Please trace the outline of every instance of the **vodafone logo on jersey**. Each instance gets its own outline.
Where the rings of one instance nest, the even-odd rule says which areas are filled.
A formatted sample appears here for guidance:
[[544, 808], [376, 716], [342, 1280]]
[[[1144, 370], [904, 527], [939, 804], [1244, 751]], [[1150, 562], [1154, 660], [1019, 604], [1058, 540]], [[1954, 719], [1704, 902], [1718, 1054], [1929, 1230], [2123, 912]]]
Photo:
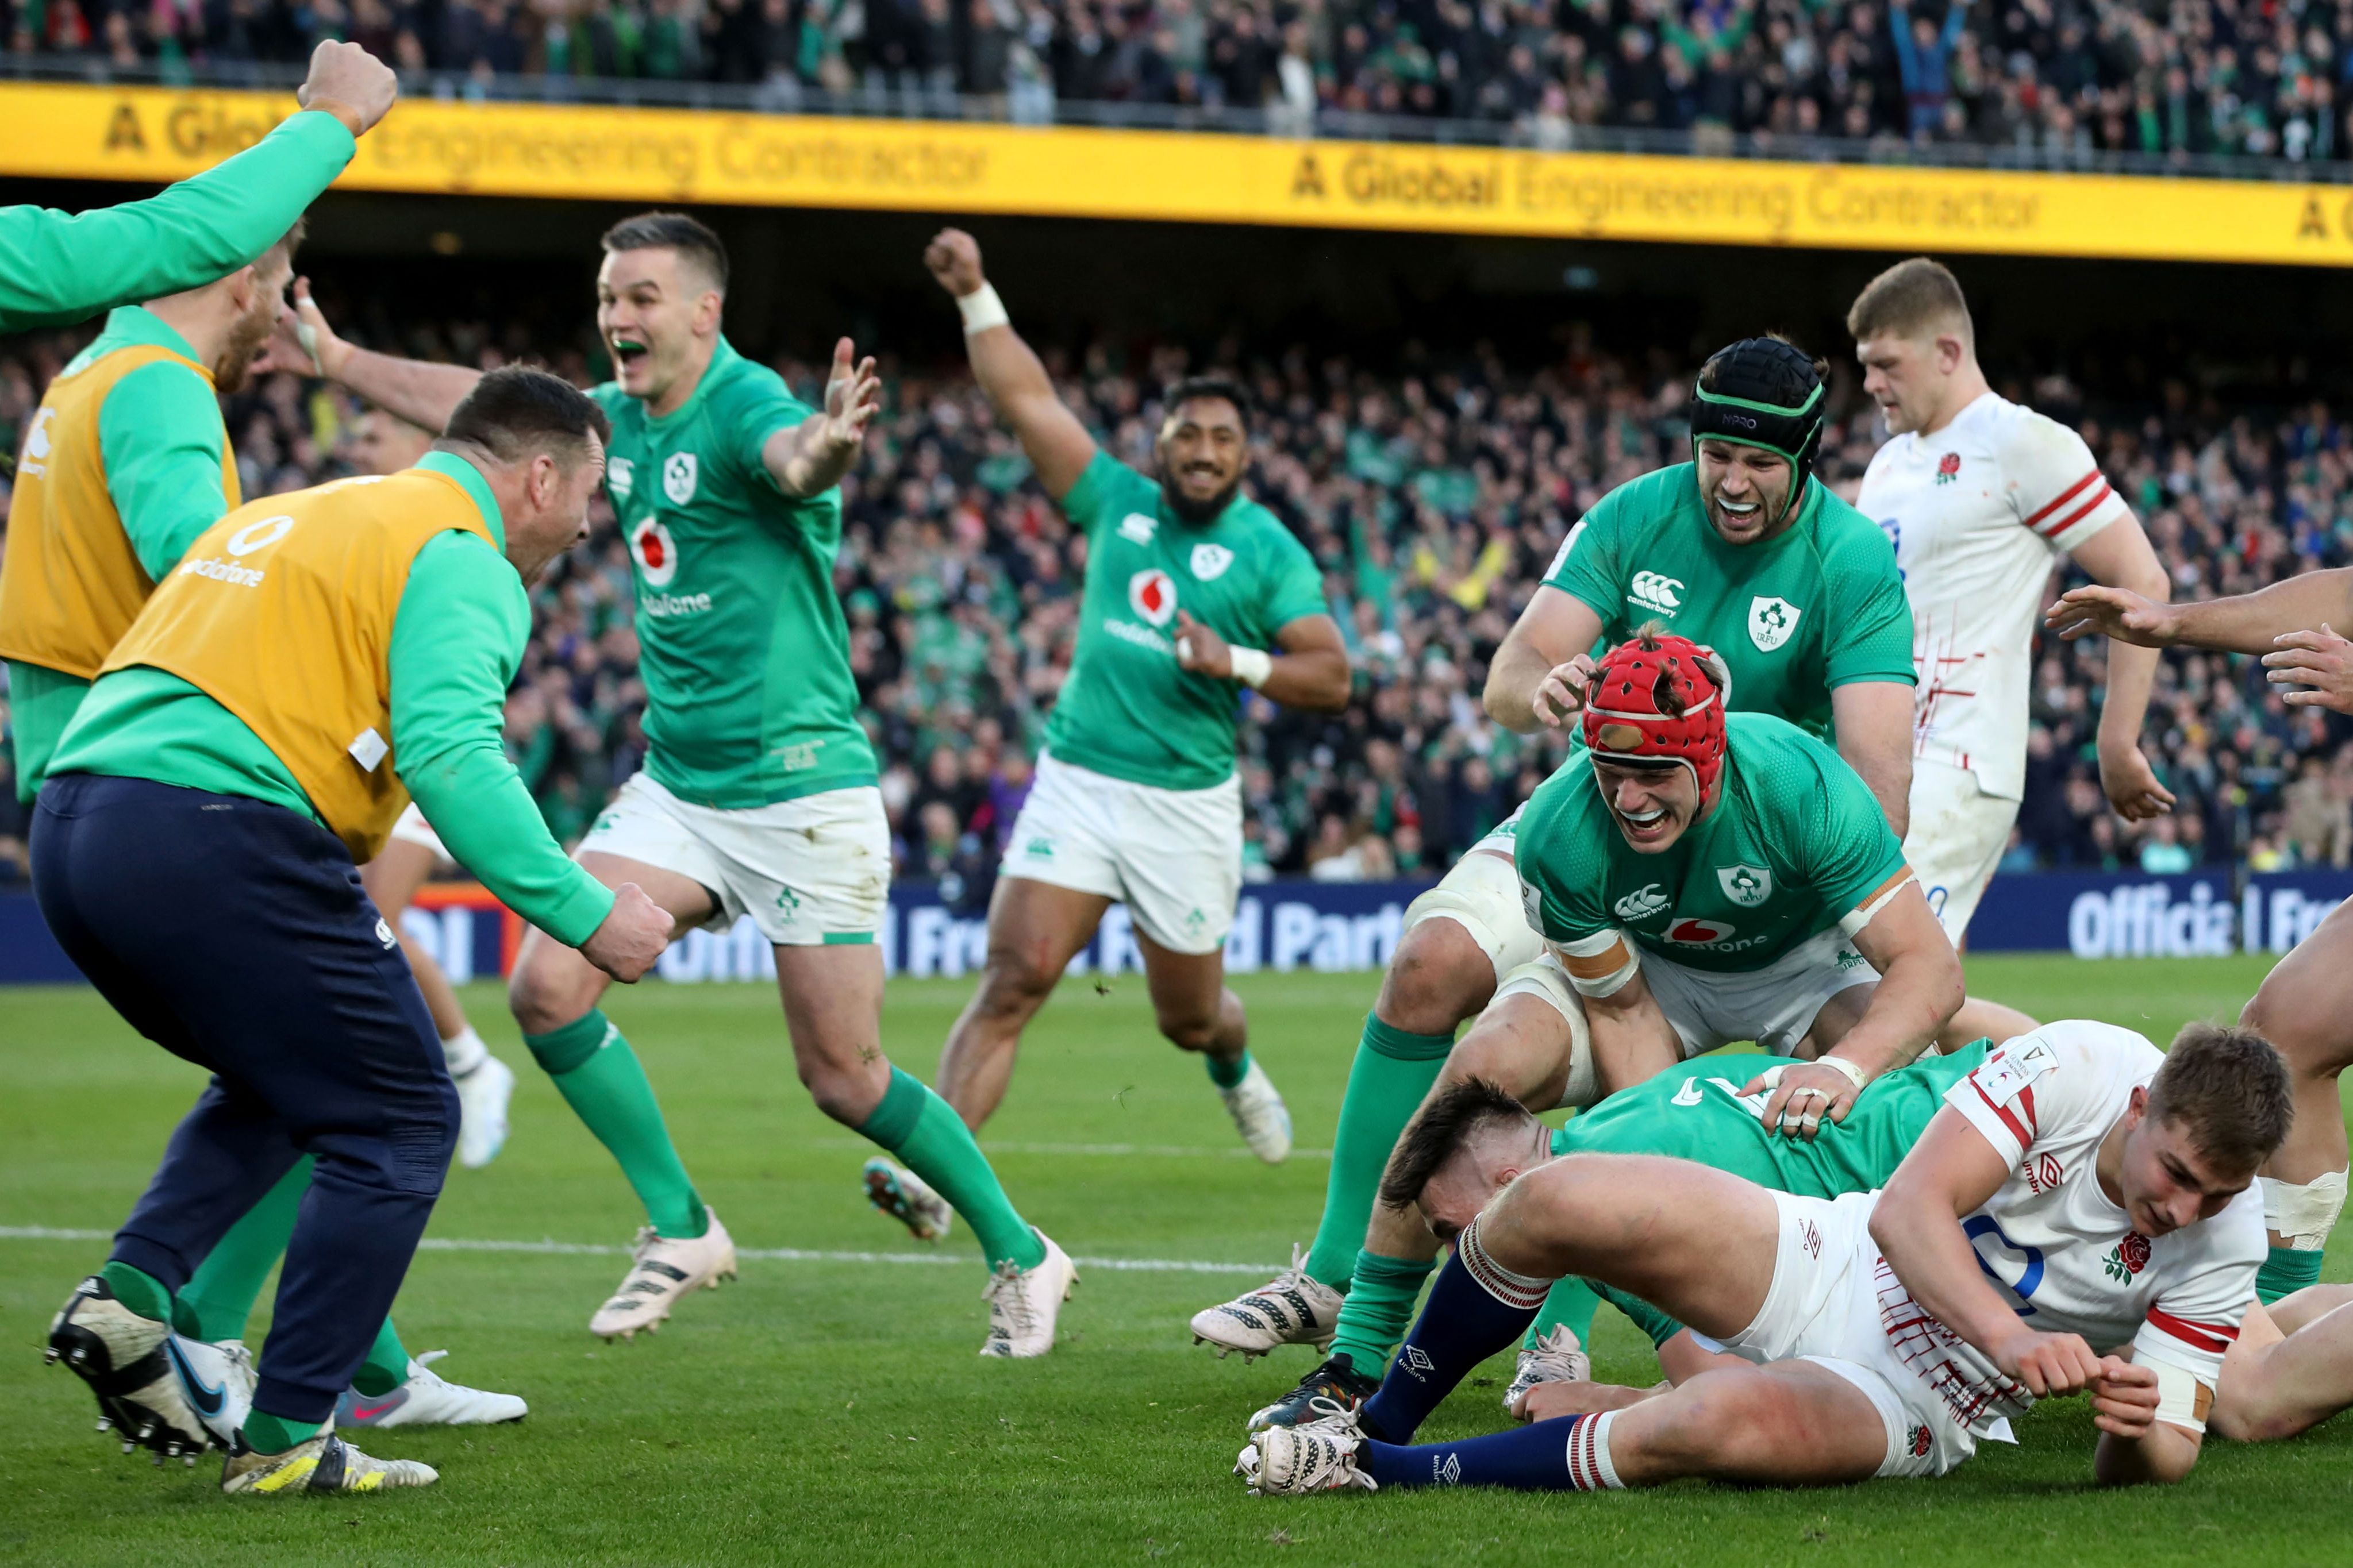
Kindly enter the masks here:
[[1135, 615], [1152, 626], [1162, 627], [1171, 623], [1177, 607], [1176, 589], [1173, 578], [1166, 572], [1155, 567], [1136, 572], [1131, 578], [1128, 586], [1128, 597], [1131, 608]]
[[654, 588], [665, 587], [675, 578], [678, 565], [678, 550], [670, 531], [658, 519], [649, 518], [638, 524], [628, 538], [631, 554], [646, 584]]
[[1728, 922], [1694, 918], [1676, 919], [1662, 934], [1663, 940], [1683, 945], [1712, 945], [1725, 941], [1736, 935], [1736, 928]]

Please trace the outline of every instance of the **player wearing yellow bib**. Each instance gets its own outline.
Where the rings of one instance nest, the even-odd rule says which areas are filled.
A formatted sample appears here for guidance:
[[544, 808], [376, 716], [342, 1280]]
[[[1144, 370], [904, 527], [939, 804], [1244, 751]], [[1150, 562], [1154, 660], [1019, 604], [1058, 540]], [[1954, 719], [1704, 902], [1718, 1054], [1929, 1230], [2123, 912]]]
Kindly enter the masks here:
[[1160, 1032], [1179, 1049], [1199, 1053], [1247, 1144], [1269, 1163], [1288, 1157], [1291, 1118], [1265, 1072], [1250, 1058], [1242, 1003], [1223, 983], [1223, 955], [1241, 879], [1241, 802], [1233, 757], [1244, 687], [1287, 706], [1330, 712], [1345, 705], [1351, 682], [1341, 636], [1325, 607], [1314, 559], [1275, 515], [1240, 492], [1250, 456], [1245, 390], [1216, 377], [1181, 383], [1166, 395], [1150, 478], [1106, 454], [1057, 395], [1043, 365], [1011, 326], [970, 235], [947, 228], [925, 250], [925, 265], [959, 306], [972, 371], [997, 415], [1015, 433], [1042, 487], [1089, 542], [1071, 670], [1055, 703], [1033, 787], [1014, 826], [990, 908], [985, 974], [943, 1048], [941, 1088], [968, 1124], [978, 1128], [1001, 1102], [1024, 1029], [1116, 900], [1131, 914]]
[[113, 650], [54, 755], [32, 833], [35, 893], [58, 941], [123, 1017], [157, 1044], [214, 1074], [99, 1272], [76, 1288], [51, 1328], [50, 1350], [92, 1384], [103, 1412], [132, 1433], [195, 1419], [173, 1365], [172, 1297], [228, 1228], [307, 1154], [317, 1165], [291, 1238], [259, 1383], [235, 1435], [223, 1489], [261, 1496], [430, 1483], [430, 1467], [367, 1458], [327, 1426], [370, 1347], [433, 1207], [457, 1135], [458, 1104], [428, 1015], [389, 929], [361, 891], [353, 865], [376, 852], [414, 789], [466, 861], [509, 906], [617, 978], [633, 981], [653, 964], [674, 923], [636, 887], [607, 891], [563, 857], [501, 746], [503, 700], [529, 634], [525, 581], [585, 534], [586, 503], [602, 470], [604, 416], [575, 389], [543, 373], [508, 369], [483, 379], [419, 466], [390, 478], [343, 480], [234, 510], [195, 542]]
[[[886, 911], [892, 855], [873, 753], [860, 721], [844, 616], [831, 577], [843, 526], [839, 489], [879, 403], [879, 382], [840, 341], [821, 410], [799, 402], [775, 372], [738, 354], [720, 331], [729, 263], [719, 237], [691, 217], [654, 212], [609, 229], [598, 280], [598, 328], [615, 361], [616, 380], [591, 390], [615, 426], [607, 489], [635, 564], [648, 757], [578, 847], [581, 866], [606, 883], [638, 882], [684, 923], [724, 930], [747, 915], [772, 946], [796, 1068], [820, 1109], [899, 1160], [931, 1203], [932, 1235], [943, 1234], [951, 1211], [971, 1224], [989, 1270], [990, 1326], [982, 1354], [1024, 1358], [1046, 1353], [1075, 1270], [1060, 1249], [1020, 1217], [968, 1130], [944, 1099], [889, 1061], [880, 1041], [884, 969], [875, 936]], [[508, 998], [529, 1047], [575, 1111], [613, 1153], [648, 1210], [628, 1275], [589, 1322], [607, 1339], [657, 1327], [688, 1293], [735, 1272], [733, 1240], [697, 1195], [630, 1045], [596, 1006], [606, 979], [559, 945], [532, 936], [520, 952]], [[474, 380], [474, 372], [375, 355], [337, 341], [297, 287], [322, 372], [413, 422], [430, 426]], [[879, 1157], [869, 1164], [869, 1194], [894, 1190], [893, 1167]]]

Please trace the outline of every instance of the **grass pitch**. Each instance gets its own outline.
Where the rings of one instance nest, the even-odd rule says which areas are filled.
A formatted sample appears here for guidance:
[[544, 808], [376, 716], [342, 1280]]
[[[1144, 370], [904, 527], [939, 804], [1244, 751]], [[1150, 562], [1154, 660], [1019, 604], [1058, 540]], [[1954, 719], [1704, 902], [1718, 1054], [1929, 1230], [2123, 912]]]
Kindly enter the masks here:
[[[448, 1375], [527, 1396], [533, 1414], [520, 1426], [374, 1435], [369, 1448], [440, 1466], [441, 1486], [383, 1498], [232, 1503], [216, 1493], [217, 1459], [158, 1470], [97, 1435], [83, 1385], [38, 1357], [49, 1315], [104, 1241], [0, 1238], [0, 1560], [46, 1563], [1321, 1563], [1966, 1564], [2332, 1563], [2353, 1562], [2353, 1419], [2281, 1446], [2212, 1445], [2193, 1479], [2172, 1492], [2102, 1493], [2087, 1484], [2092, 1430], [2080, 1400], [2047, 1405], [1951, 1479], [1806, 1492], [1748, 1491], [1689, 1483], [1641, 1494], [1535, 1497], [1472, 1490], [1252, 1500], [1229, 1473], [1248, 1414], [1311, 1366], [1304, 1350], [1247, 1364], [1190, 1345], [1184, 1320], [1263, 1275], [1186, 1271], [1179, 1264], [1277, 1264], [1313, 1232], [1327, 1166], [1306, 1153], [1269, 1170], [1244, 1154], [1198, 1065], [1155, 1039], [1141, 981], [1067, 984], [1039, 1021], [987, 1143], [1018, 1205], [1077, 1257], [1163, 1265], [1082, 1268], [1056, 1352], [1036, 1363], [984, 1363], [978, 1255], [960, 1230], [938, 1264], [746, 1257], [739, 1283], [689, 1301], [657, 1337], [609, 1347], [586, 1336], [586, 1318], [618, 1279], [638, 1211], [617, 1172], [522, 1052], [493, 987], [469, 992], [474, 1020], [521, 1076], [511, 1145], [487, 1172], [453, 1171], [429, 1235], [438, 1240], [603, 1244], [614, 1254], [447, 1249], [420, 1253], [395, 1313], [412, 1352], [448, 1346]], [[760, 987], [646, 984], [609, 1001], [645, 1060], [698, 1184], [745, 1249], [910, 1254], [916, 1247], [861, 1202], [856, 1174], [868, 1145], [817, 1114], [795, 1082], [774, 996]], [[0, 1227], [111, 1230], [142, 1184], [199, 1076], [132, 1036], [90, 992], [0, 992]], [[2187, 1017], [2232, 1017], [2264, 970], [2262, 959], [2104, 963], [2007, 957], [1971, 962], [1972, 989], [2047, 1016], [2098, 1016], [2165, 1039]], [[1256, 1051], [1291, 1100], [1303, 1150], [1326, 1150], [1372, 977], [1291, 974], [1244, 979]], [[884, 1030], [894, 1058], [925, 1075], [969, 983], [894, 984]], [[1495, 1428], [1506, 1356], [1433, 1417], [1434, 1436]], [[1646, 1342], [1605, 1310], [1597, 1374], [1630, 1382], [1653, 1376]], [[2341, 1232], [2326, 1277], [2348, 1279], [2353, 1232]]]

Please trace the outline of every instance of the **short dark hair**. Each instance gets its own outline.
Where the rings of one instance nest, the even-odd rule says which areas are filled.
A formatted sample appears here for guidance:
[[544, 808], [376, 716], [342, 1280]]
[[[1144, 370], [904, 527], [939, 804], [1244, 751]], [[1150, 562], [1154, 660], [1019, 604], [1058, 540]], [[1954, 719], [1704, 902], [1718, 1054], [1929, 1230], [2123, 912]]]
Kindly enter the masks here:
[[698, 220], [683, 213], [655, 211], [637, 215], [616, 223], [602, 236], [602, 247], [608, 253], [651, 248], [671, 248], [706, 271], [720, 293], [726, 292], [730, 265], [723, 243], [715, 232]]
[[512, 464], [545, 452], [574, 462], [585, 456], [591, 433], [601, 443], [609, 439], [611, 425], [602, 408], [572, 384], [543, 370], [511, 365], [485, 374], [452, 413], [436, 447], [462, 443], [480, 447], [501, 464]]
[[2272, 1044], [2252, 1030], [2193, 1022], [2180, 1030], [2150, 1086], [2147, 1114], [2180, 1123], [2202, 1155], [2232, 1171], [2251, 1170], [2268, 1159], [2286, 1138], [2294, 1115], [2293, 1089], [2284, 1061]]
[[1378, 1193], [1383, 1204], [1400, 1212], [1412, 1208], [1438, 1171], [1481, 1132], [1491, 1128], [1508, 1127], [1533, 1120], [1531, 1112], [1515, 1098], [1492, 1080], [1472, 1077], [1449, 1087], [1417, 1114], [1392, 1153]]
[[1172, 419], [1186, 403], [1198, 399], [1226, 400], [1234, 407], [1247, 433], [1251, 421], [1254, 405], [1250, 392], [1238, 379], [1221, 374], [1205, 374], [1183, 378], [1167, 388], [1163, 400], [1163, 422]]
[[1949, 327], [1967, 343], [1974, 343], [1973, 322], [1963, 290], [1949, 268], [1928, 258], [1916, 257], [1896, 263], [1875, 277], [1856, 298], [1845, 320], [1849, 333], [1859, 342], [1885, 333], [1915, 338]]

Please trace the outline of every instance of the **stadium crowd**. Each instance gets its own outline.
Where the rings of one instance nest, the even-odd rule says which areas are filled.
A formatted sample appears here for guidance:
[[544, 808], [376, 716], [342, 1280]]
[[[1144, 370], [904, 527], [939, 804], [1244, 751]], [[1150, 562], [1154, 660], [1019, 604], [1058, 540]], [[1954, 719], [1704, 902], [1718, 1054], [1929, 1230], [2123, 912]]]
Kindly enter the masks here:
[[[1433, 875], [1524, 799], [1560, 759], [1561, 739], [1517, 737], [1487, 721], [1478, 703], [1487, 662], [1574, 520], [1612, 485], [1684, 455], [1684, 374], [1662, 360], [1639, 366], [1576, 340], [1560, 362], [1533, 375], [1510, 374], [1484, 349], [1457, 363], [1386, 377], [1295, 350], [1250, 368], [1261, 408], [1254, 489], [1314, 552], [1356, 668], [1359, 700], [1339, 717], [1308, 716], [1247, 696], [1244, 775], [1250, 872], [1346, 879]], [[964, 372], [898, 366], [866, 458], [845, 486], [846, 530], [837, 569], [869, 726], [881, 752], [901, 876], [943, 879], [955, 900], [984, 900], [1070, 656], [1086, 546], [1029, 479], [1027, 464]], [[2353, 724], [2316, 709], [2285, 710], [2247, 659], [2177, 654], [2162, 661], [2144, 744], [2180, 806], [2141, 831], [2106, 811], [2091, 759], [2104, 668], [2100, 644], [2045, 644], [2039, 656], [2026, 798], [2010, 865], [2165, 870], [2240, 860], [2256, 867], [2353, 863]], [[1999, 389], [2083, 428], [2112, 479], [2145, 519], [2181, 598], [2242, 593], [2303, 570], [2353, 562], [2353, 434], [2323, 405], [2232, 416], [2177, 382], [2148, 409], [2110, 409], [2057, 377]], [[508, 705], [508, 741], [557, 837], [574, 841], [643, 753], [628, 556], [598, 502], [599, 531], [541, 584], [536, 639]], [[248, 497], [297, 489], [344, 472], [357, 407], [321, 385], [278, 374], [233, 399], [227, 421]], [[1155, 389], [1186, 366], [1175, 350], [1131, 361], [1100, 346], [1056, 365], [1067, 395], [1120, 458], [1148, 468]], [[13, 452], [47, 382], [79, 346], [79, 333], [23, 338], [0, 354], [0, 440]], [[1823, 476], [1850, 496], [1877, 441], [1876, 420], [1841, 371], [1845, 415], [1826, 438]], [[529, 350], [470, 322], [413, 335], [408, 349], [493, 366]], [[585, 382], [592, 367], [575, 352], [552, 355], [554, 368]], [[785, 363], [791, 383], [813, 395], [820, 366]], [[0, 816], [0, 846], [20, 835]]]
[[1536, 145], [1570, 145], [1581, 126], [1694, 131], [1704, 137], [1826, 137], [1995, 145], [2064, 163], [2101, 152], [2336, 159], [2346, 155], [2348, 85], [2353, 75], [2353, 4], [2257, 5], [2246, 0], [0, 0], [0, 34], [13, 52], [90, 57], [184, 76], [196, 63], [230, 76], [251, 62], [300, 61], [321, 37], [348, 38], [398, 64], [416, 89], [432, 74], [459, 84], [516, 74], [715, 81], [761, 88], [771, 107], [791, 109], [811, 89], [939, 101], [976, 94], [1020, 119], [1050, 119], [1060, 100], [1273, 110], [1277, 128], [1304, 130], [1321, 110], [1504, 122]]

